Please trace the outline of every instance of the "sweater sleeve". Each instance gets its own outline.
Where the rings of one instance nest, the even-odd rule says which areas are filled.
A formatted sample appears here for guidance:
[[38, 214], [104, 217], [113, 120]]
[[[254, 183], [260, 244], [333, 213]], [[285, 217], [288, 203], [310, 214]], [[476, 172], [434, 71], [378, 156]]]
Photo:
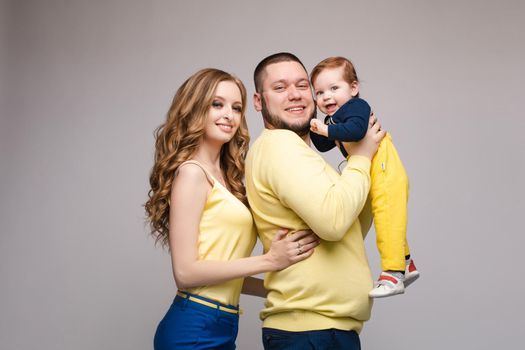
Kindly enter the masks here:
[[371, 198], [369, 195], [364, 206], [360, 214], [359, 215], [359, 219], [361, 227], [361, 231], [363, 236], [363, 239], [366, 238], [372, 224], [373, 218], [373, 216], [371, 208]]
[[299, 137], [284, 133], [280, 133], [273, 141], [264, 146], [272, 149], [266, 154], [273, 158], [267, 160], [266, 175], [269, 186], [283, 204], [292, 210], [322, 239], [330, 241], [336, 241], [341, 240], [358, 217], [366, 201], [370, 186], [370, 159], [360, 156], [353, 156], [349, 158], [347, 165], [340, 176], [317, 154]]
[[361, 140], [366, 135], [371, 109], [369, 105], [365, 100], [358, 98], [353, 98], [344, 104], [332, 117], [332, 119], [335, 123], [328, 126], [328, 138], [331, 140], [337, 140], [347, 142], [353, 142]]
[[318, 151], [322, 152], [326, 152], [332, 149], [336, 146], [335, 141], [331, 140], [324, 136], [311, 132], [310, 135], [312, 142]]

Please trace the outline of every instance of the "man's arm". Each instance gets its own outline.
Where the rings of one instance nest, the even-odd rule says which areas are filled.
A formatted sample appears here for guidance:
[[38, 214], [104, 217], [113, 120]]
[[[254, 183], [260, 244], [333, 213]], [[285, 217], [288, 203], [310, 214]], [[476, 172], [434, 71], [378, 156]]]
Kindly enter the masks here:
[[371, 199], [369, 195], [362, 210], [360, 214], [359, 215], [359, 220], [361, 227], [361, 231], [364, 239], [368, 233], [372, 224], [373, 216], [371, 208]]
[[270, 157], [264, 169], [268, 183], [281, 202], [292, 210], [322, 239], [332, 241], [340, 240], [346, 233], [357, 218], [367, 198], [370, 185], [370, 159], [364, 156], [354, 156], [350, 157], [347, 165], [340, 176], [317, 154], [311, 149], [299, 138], [287, 131], [281, 131], [274, 135], [265, 152]]
[[385, 130], [381, 130], [381, 124], [372, 117], [368, 119], [370, 124], [366, 135], [360, 142], [354, 143], [346, 166], [340, 176], [317, 154], [301, 139], [287, 130], [280, 130], [273, 133], [271, 140], [265, 144], [265, 166], [261, 168], [261, 174], [273, 192], [283, 204], [293, 210], [322, 240], [337, 241], [343, 237], [357, 218], [363, 207], [367, 198], [370, 186], [370, 161], [375, 154], [380, 143], [385, 135]]

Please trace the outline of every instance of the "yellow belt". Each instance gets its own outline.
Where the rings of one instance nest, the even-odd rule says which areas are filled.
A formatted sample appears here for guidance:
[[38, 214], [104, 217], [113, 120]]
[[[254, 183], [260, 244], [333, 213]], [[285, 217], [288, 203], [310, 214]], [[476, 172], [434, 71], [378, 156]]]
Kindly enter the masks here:
[[242, 310], [238, 309], [233, 309], [226, 306], [218, 305], [214, 303], [204, 300], [200, 299], [188, 294], [188, 293], [180, 291], [177, 291], [177, 295], [184, 298], [196, 303], [207, 306], [214, 309], [218, 309], [221, 311], [227, 312], [233, 314], [242, 314]]

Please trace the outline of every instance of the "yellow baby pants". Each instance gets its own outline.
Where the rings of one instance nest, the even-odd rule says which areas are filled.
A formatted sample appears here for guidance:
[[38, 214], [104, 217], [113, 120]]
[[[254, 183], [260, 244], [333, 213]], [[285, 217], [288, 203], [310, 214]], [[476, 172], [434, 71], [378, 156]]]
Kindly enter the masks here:
[[407, 174], [395, 148], [390, 135], [388, 132], [380, 144], [377, 152], [372, 160], [371, 171], [371, 187], [370, 191], [372, 210], [376, 232], [376, 238], [377, 246], [381, 259], [382, 270], [405, 271], [405, 256], [410, 254], [406, 238], [407, 220], [407, 207], [409, 187]]

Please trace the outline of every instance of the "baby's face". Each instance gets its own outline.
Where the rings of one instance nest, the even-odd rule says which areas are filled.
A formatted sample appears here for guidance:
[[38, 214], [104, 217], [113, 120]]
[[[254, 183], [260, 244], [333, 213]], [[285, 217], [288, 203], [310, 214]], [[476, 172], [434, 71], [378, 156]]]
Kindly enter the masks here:
[[337, 68], [328, 68], [321, 71], [313, 82], [314, 94], [318, 108], [322, 112], [327, 115], [332, 115], [346, 102], [357, 95], [358, 91], [358, 83], [356, 82], [350, 85], [343, 78], [343, 67]]

